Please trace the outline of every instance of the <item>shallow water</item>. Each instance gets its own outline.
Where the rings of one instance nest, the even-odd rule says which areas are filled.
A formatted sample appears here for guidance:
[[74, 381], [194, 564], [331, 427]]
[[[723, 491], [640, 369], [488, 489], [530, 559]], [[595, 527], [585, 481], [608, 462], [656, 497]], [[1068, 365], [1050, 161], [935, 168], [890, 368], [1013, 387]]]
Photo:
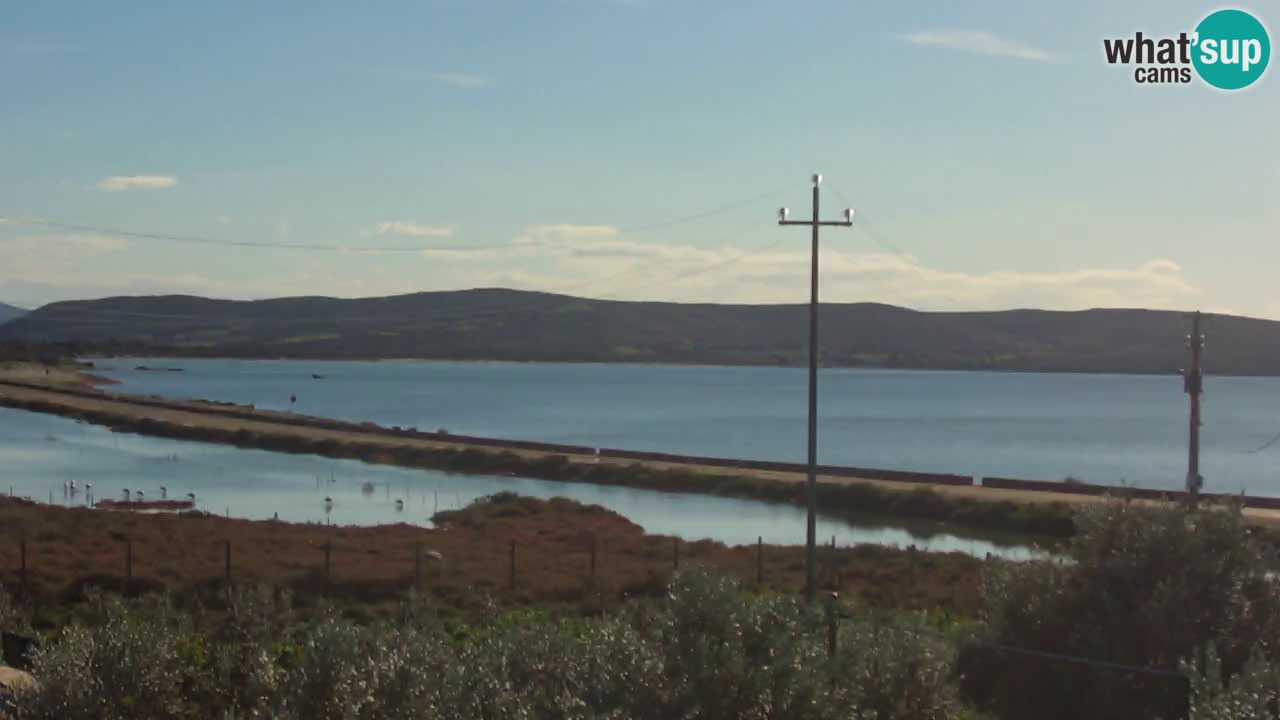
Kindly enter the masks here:
[[[297, 412], [430, 430], [618, 448], [801, 462], [806, 448], [807, 377], [805, 369], [401, 361], [357, 362], [124, 359], [98, 362], [101, 372], [121, 381], [123, 391], [254, 404], [262, 408], [287, 409], [293, 394]], [[820, 371], [820, 462], [904, 470], [1055, 480], [1073, 477], [1087, 482], [1182, 488], [1186, 471], [1187, 399], [1179, 377], [1018, 373], [935, 372], [833, 369]], [[1280, 444], [1254, 453], [1280, 432], [1280, 378], [1207, 377], [1204, 404], [1202, 470], [1208, 491], [1280, 496]], [[183, 368], [181, 373], [136, 371], [139, 364]]]
[[[194, 492], [199, 509], [240, 518], [267, 519], [276, 514], [286, 521], [363, 525], [403, 522], [428, 526], [434, 511], [462, 507], [478, 497], [504, 491], [542, 498], [562, 496], [617, 511], [652, 533], [738, 544], [754, 543], [759, 535], [769, 544], [803, 544], [805, 514], [801, 508], [734, 499], [496, 476], [457, 475], [309, 456], [242, 449], [230, 446], [113, 433], [104, 428], [50, 415], [0, 408], [0, 492], [61, 504], [83, 505], [90, 489], [97, 499], [119, 498], [125, 488], [155, 500], [165, 485], [170, 499], [181, 499]], [[1000, 546], [985, 540], [874, 525], [859, 525], [819, 518], [819, 538], [836, 537], [838, 545], [865, 543], [905, 546], [913, 544], [923, 549], [1021, 557], [1030, 555], [1028, 548]], [[74, 497], [63, 492], [69, 480], [78, 486]], [[326, 515], [324, 497], [333, 498], [333, 510]], [[403, 510], [397, 510], [396, 500], [403, 500]]]

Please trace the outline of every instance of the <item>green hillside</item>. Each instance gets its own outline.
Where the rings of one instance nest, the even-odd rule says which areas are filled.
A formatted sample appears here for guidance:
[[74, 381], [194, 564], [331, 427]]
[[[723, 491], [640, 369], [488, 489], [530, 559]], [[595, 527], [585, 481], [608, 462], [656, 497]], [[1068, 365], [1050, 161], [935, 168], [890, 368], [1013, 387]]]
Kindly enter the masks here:
[[[223, 356], [334, 358], [402, 357], [536, 361], [664, 362], [802, 366], [807, 358], [807, 305], [728, 305], [601, 301], [501, 288], [347, 300], [315, 296], [255, 301], [225, 301], [186, 296], [124, 297], [50, 304], [0, 327], [0, 341], [30, 343], [79, 343], [85, 350]], [[822, 363], [829, 366], [1163, 373], [1176, 372], [1185, 362], [1186, 319], [1178, 312], [1116, 309], [1064, 312], [1025, 310], [998, 312], [921, 312], [880, 304], [824, 304], [820, 315]], [[1218, 374], [1280, 375], [1280, 322], [1219, 315], [1208, 323], [1207, 369]]]
[[21, 316], [27, 312], [25, 309], [4, 303], [0, 303], [0, 325], [14, 318]]

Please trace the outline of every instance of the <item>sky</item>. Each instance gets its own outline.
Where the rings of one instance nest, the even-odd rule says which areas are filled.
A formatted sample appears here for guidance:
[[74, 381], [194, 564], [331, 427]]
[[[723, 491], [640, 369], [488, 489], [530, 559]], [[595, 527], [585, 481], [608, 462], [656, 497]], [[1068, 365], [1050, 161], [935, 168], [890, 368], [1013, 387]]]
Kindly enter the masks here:
[[[1246, 92], [1224, 93], [1200, 84], [1143, 86], [1103, 59], [1102, 39], [1189, 31], [1219, 5], [1181, 0], [913, 1], [875, 4], [835, 0], [418, 0], [411, 2], [24, 2], [6, 0], [0, 16], [0, 301], [31, 307], [64, 299], [175, 292], [242, 299], [297, 295], [366, 296], [475, 287], [515, 287], [610, 299], [771, 303], [808, 301], [809, 236], [805, 227], [777, 227], [778, 206], [808, 220], [812, 173], [820, 172], [824, 220], [854, 207], [855, 227], [822, 230], [822, 301], [877, 301], [930, 310], [1123, 307], [1191, 309], [1280, 318], [1275, 279], [1280, 261], [1280, 77], [1275, 67]], [[1280, 2], [1239, 6], [1280, 28]]]

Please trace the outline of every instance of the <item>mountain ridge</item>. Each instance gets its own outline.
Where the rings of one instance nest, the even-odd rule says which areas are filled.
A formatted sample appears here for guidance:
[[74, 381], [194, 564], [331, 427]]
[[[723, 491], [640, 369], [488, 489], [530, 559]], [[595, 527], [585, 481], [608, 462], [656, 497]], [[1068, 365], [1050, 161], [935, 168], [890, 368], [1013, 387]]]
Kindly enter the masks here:
[[19, 317], [29, 312], [24, 308], [0, 302], [0, 324], [3, 324], [14, 318]]
[[[191, 295], [127, 296], [48, 304], [0, 327], [0, 342], [35, 344], [73, 343], [93, 352], [245, 357], [289, 357], [323, 359], [398, 357], [462, 360], [633, 362], [747, 365], [803, 365], [807, 362], [808, 304], [787, 305], [598, 300], [500, 287], [349, 299], [309, 295], [248, 301], [214, 299]], [[822, 304], [819, 317], [822, 364], [829, 366], [969, 370], [1022, 370], [1174, 374], [1185, 364], [1187, 323], [1182, 312], [1135, 308], [1056, 311], [1025, 308], [995, 311], [922, 311], [874, 302]], [[1210, 319], [1206, 371], [1223, 374], [1280, 375], [1280, 322], [1225, 315]]]

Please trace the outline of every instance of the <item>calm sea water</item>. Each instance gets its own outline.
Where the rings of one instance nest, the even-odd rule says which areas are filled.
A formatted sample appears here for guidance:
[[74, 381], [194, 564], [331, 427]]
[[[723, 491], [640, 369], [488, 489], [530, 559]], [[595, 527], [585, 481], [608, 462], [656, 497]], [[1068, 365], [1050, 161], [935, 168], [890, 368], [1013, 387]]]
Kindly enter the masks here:
[[[613, 509], [652, 532], [693, 540], [708, 538], [731, 544], [751, 544], [761, 535], [770, 544], [803, 544], [804, 512], [798, 508], [731, 499], [494, 476], [456, 475], [207, 444], [112, 433], [104, 428], [49, 415], [0, 408], [0, 492], [58, 504], [83, 505], [89, 484], [97, 499], [119, 498], [125, 488], [159, 499], [163, 485], [173, 500], [195, 493], [199, 509], [244, 518], [265, 519], [277, 514], [287, 521], [364, 525], [403, 522], [427, 526], [436, 509], [460, 508], [477, 497], [505, 490], [536, 497], [567, 497]], [[1026, 557], [1026, 549], [999, 547], [983, 540], [868, 524], [859, 526], [820, 518], [819, 537], [836, 536], [838, 544], [869, 543], [906, 546], [912, 544], [934, 550]], [[74, 479], [79, 491], [74, 497], [64, 494], [64, 484]], [[330, 516], [324, 512], [324, 497], [335, 500]], [[403, 500], [404, 510], [397, 510], [396, 499]]]
[[[804, 461], [807, 389], [805, 369], [607, 365], [425, 362], [335, 362], [137, 359], [100, 361], [99, 367], [126, 391], [177, 398], [208, 398], [287, 410], [291, 394], [297, 396], [296, 411], [310, 414], [486, 436], [770, 460]], [[1090, 482], [1176, 488], [1185, 484], [1187, 402], [1180, 377], [852, 370], [823, 370], [820, 376], [820, 462], [892, 469], [1055, 480], [1073, 477]], [[1204, 405], [1202, 471], [1209, 491], [1280, 495], [1280, 445], [1255, 453], [1280, 431], [1280, 379], [1208, 377]], [[137, 372], [136, 365], [182, 367], [182, 373]]]

